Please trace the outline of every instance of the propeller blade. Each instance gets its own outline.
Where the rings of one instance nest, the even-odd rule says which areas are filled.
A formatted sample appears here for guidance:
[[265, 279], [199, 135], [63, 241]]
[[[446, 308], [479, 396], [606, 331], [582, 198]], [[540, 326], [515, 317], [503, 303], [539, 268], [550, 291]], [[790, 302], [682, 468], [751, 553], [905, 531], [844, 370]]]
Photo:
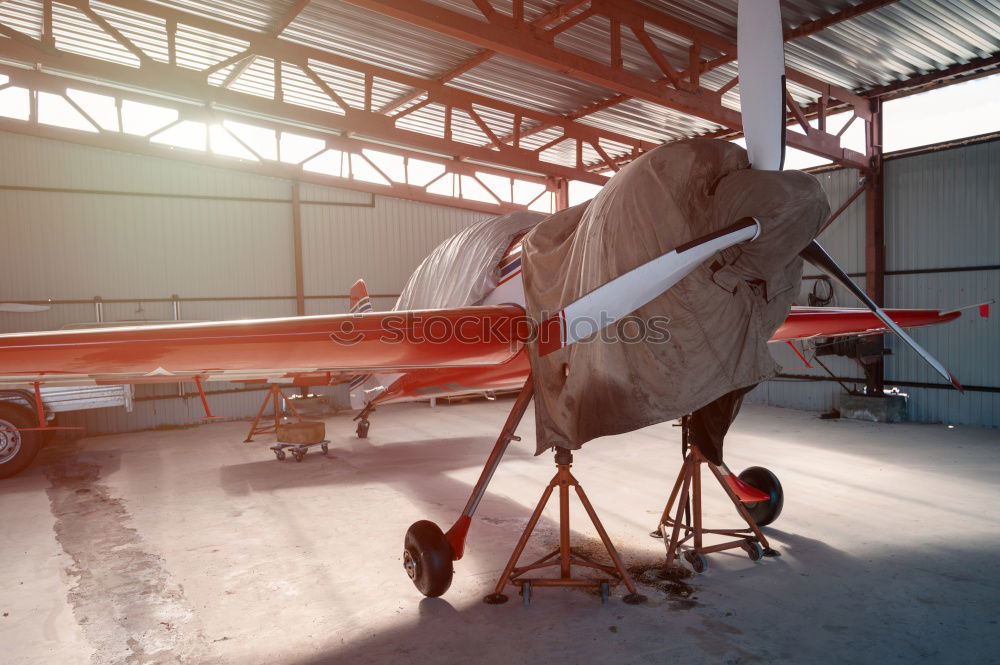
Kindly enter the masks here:
[[881, 321], [961, 393], [965, 391], [956, 378], [937, 360], [911, 337], [882, 310], [836, 263], [817, 241], [813, 240], [799, 255], [846, 288], [867, 306]]
[[18, 312], [22, 313], [29, 312], [38, 312], [50, 310], [50, 306], [35, 305], [19, 303], [0, 303], [0, 311], [7, 312]]
[[780, 4], [778, 0], [739, 0], [737, 42], [740, 107], [749, 160], [754, 170], [782, 170], [785, 154], [785, 68]]
[[743, 218], [730, 226], [686, 243], [604, 284], [546, 319], [539, 327], [539, 355], [543, 356], [591, 336], [658, 297], [686, 276], [704, 261], [727, 247], [754, 240], [760, 232], [760, 224], [754, 218]]

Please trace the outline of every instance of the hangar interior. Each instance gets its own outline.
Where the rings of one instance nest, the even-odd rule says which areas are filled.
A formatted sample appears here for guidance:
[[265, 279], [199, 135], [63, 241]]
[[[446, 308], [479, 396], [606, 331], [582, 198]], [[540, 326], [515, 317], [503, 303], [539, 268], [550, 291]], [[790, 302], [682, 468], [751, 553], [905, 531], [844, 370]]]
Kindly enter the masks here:
[[[947, 325], [914, 330], [912, 335], [963, 381], [960, 395], [890, 335], [883, 340], [891, 354], [867, 366], [836, 355], [809, 369], [786, 345], [771, 345], [783, 374], [755, 388], [733, 433], [739, 462], [769, 460], [798, 504], [772, 533], [786, 557], [754, 567], [730, 554], [690, 585], [640, 579], [652, 601], [640, 611], [621, 605], [607, 612], [582, 593], [540, 597], [529, 614], [496, 616], [478, 600], [495, 578], [551, 469], [522, 448], [502, 470], [475, 547], [446, 602], [421, 601], [400, 571], [396, 542], [411, 520], [460, 509], [511, 401], [388, 407], [373, 421], [373, 441], [355, 440], [344, 386], [317, 388], [339, 411], [327, 419], [332, 454], [280, 466], [265, 448], [240, 443], [263, 395], [261, 386], [205, 383], [206, 398], [221, 422], [206, 425], [197, 387], [191, 382], [135, 386], [133, 406], [61, 413], [57, 424], [83, 429], [48, 447], [29, 471], [0, 485], [0, 503], [16, 507], [1, 559], [12, 563], [0, 585], [1, 623], [16, 662], [468, 662], [473, 653], [483, 662], [665, 662], [826, 662], [851, 653], [855, 662], [981, 662], [997, 645], [997, 576], [981, 574], [1000, 545], [998, 522], [979, 513], [995, 494], [1000, 396], [1000, 323], [973, 310]], [[628, 163], [661, 144], [694, 137], [741, 139], [735, 2], [648, 0], [6, 0], [0, 4], [0, 206], [3, 213], [0, 301], [46, 307], [36, 312], [0, 311], [0, 334], [92, 323], [253, 319], [344, 313], [354, 280], [364, 278], [375, 310], [390, 310], [413, 270], [440, 242], [474, 223], [520, 209], [552, 213], [587, 199]], [[996, 132], [897, 152], [883, 152], [883, 104], [996, 74], [1000, 65], [1000, 6], [992, 0], [783, 0], [789, 152], [824, 162], [813, 169], [836, 213], [818, 239], [874, 300], [888, 307], [947, 309], [986, 302], [1000, 294], [1000, 136]], [[645, 536], [675, 473], [676, 432], [664, 424], [607, 440], [624, 460], [594, 444], [577, 459], [580, 476], [627, 560], [650, 567], [657, 551]], [[840, 406], [846, 387], [895, 388], [907, 395], [906, 425], [817, 420]], [[797, 305], [858, 306], [852, 295], [807, 270]], [[871, 625], [883, 611], [901, 627], [888, 637]], [[783, 624], [776, 628], [758, 613], [763, 602]], [[556, 538], [556, 521], [547, 520], [542, 538]], [[121, 553], [101, 562], [102, 546]], [[922, 485], [947, 498], [929, 500]]]

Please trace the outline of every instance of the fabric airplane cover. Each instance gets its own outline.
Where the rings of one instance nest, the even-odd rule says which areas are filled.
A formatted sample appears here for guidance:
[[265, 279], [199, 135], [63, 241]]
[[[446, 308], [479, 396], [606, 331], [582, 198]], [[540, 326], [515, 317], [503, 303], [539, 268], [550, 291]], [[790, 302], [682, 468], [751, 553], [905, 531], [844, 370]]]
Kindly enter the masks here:
[[405, 286], [394, 308], [397, 311], [460, 307], [479, 304], [485, 296], [496, 287], [496, 268], [513, 239], [547, 217], [538, 212], [521, 211], [484, 220], [470, 226], [447, 239], [432, 251], [416, 269]]
[[[594, 438], [630, 431], [687, 414], [730, 391], [753, 385], [780, 371], [767, 349], [767, 340], [784, 321], [799, 290], [803, 263], [798, 254], [813, 238], [830, 211], [826, 196], [815, 177], [798, 171], [750, 171], [745, 149], [723, 140], [695, 139], [665, 145], [641, 156], [615, 175], [593, 200], [552, 215], [527, 235], [523, 248], [525, 298], [529, 316], [540, 321], [599, 286], [687, 242], [719, 230], [745, 217], [755, 217], [761, 223], [761, 234], [755, 241], [722, 251], [650, 303], [587, 340], [539, 357], [537, 344], [528, 345], [535, 387], [538, 454], [554, 445], [574, 449]], [[629, 343], [645, 334], [652, 343]]]

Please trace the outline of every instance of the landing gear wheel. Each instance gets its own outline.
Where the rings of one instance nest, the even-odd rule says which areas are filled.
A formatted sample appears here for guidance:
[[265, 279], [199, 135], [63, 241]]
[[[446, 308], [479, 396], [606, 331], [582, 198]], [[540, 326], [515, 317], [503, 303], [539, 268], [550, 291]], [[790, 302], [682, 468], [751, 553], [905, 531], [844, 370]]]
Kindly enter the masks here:
[[605, 581], [601, 583], [600, 588], [601, 603], [604, 605], [608, 604], [610, 593], [610, 587], [609, 582]]
[[522, 583], [521, 591], [522, 601], [524, 606], [527, 607], [530, 605], [531, 591], [531, 583], [527, 581]]
[[0, 401], [0, 478], [10, 477], [25, 469], [33, 460], [41, 447], [41, 432], [33, 431], [18, 431], [17, 428], [37, 427], [37, 423], [30, 412], [26, 409], [16, 405]]
[[684, 552], [684, 558], [692, 567], [695, 573], [703, 573], [708, 567], [708, 562], [706, 556], [700, 553], [692, 551]]
[[752, 561], [759, 561], [763, 556], [763, 550], [757, 541], [749, 538], [744, 541], [741, 547]]
[[404, 539], [404, 551], [403, 556], [404, 568], [418, 590], [424, 595], [430, 597], [437, 597], [446, 592], [452, 582], [453, 572], [452, 560], [453, 556], [452, 549], [440, 528], [432, 522], [424, 520], [413, 523], [409, 528]]
[[488, 604], [502, 604], [507, 602], [509, 597], [504, 594], [500, 593], [494, 593], [488, 595], [483, 598], [483, 601]]
[[358, 438], [362, 439], [366, 439], [368, 436], [368, 434], [370, 423], [367, 419], [363, 419], [359, 421], [356, 431]]
[[775, 521], [780, 514], [783, 506], [783, 490], [777, 477], [770, 471], [763, 467], [756, 466], [748, 468], [739, 474], [739, 479], [755, 488], [764, 492], [770, 496], [768, 501], [743, 503], [747, 510], [758, 526], [765, 526]]

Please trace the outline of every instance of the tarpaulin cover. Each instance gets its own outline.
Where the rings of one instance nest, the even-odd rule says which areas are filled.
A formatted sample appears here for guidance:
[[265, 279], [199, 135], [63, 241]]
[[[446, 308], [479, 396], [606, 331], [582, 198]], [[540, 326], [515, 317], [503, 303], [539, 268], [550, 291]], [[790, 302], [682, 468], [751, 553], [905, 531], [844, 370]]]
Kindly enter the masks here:
[[459, 307], [477, 304], [496, 287], [497, 266], [513, 239], [545, 219], [545, 214], [524, 211], [511, 213], [474, 224], [445, 240], [427, 256], [410, 277], [395, 306], [395, 311]]
[[797, 254], [814, 238], [830, 209], [825, 195], [815, 177], [798, 171], [752, 171], [744, 149], [725, 140], [696, 139], [668, 144], [647, 153], [624, 168], [590, 202], [554, 214], [529, 233], [523, 245], [524, 285], [528, 314], [538, 322], [605, 283], [689, 241], [721, 229], [747, 216], [758, 219], [763, 230], [755, 241], [725, 250], [704, 263], [673, 287], [634, 313], [645, 323], [656, 317], [668, 317], [669, 340], [658, 343], [629, 343], [597, 336], [539, 358], [536, 344], [528, 345], [535, 386], [538, 453], [554, 445], [574, 449], [597, 437], [626, 432], [687, 414], [728, 392], [755, 384], [779, 372], [765, 344], [787, 315], [801, 280], [802, 260]]

